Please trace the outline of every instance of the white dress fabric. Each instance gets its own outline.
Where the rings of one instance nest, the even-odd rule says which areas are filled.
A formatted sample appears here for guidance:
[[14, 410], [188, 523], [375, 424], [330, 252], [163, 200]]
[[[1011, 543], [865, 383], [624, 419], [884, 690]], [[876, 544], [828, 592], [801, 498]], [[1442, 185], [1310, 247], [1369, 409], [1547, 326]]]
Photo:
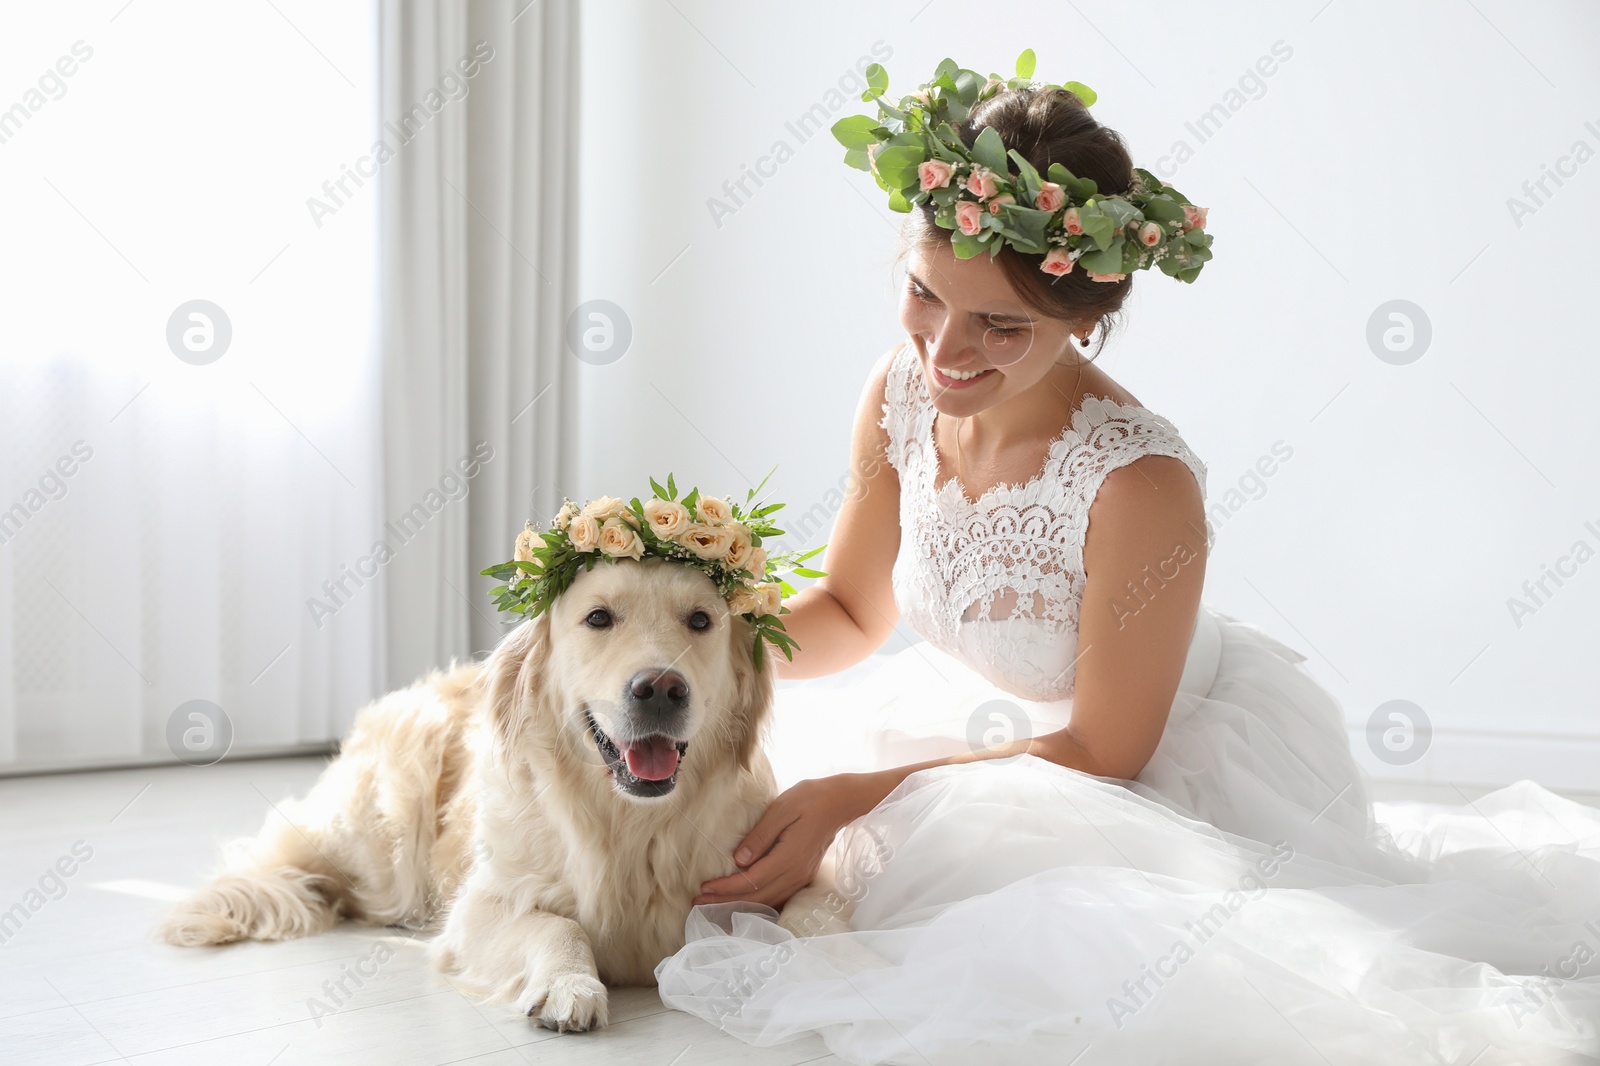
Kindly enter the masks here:
[[[776, 924], [772, 909], [747, 902], [696, 907], [688, 917], [685, 946], [656, 969], [662, 999], [758, 1046], [816, 1032], [837, 1056], [854, 1063], [961, 1064], [1454, 1064], [1600, 1063], [1600, 813], [1524, 782], [1404, 825], [1376, 819], [1335, 700], [1298, 664], [1305, 658], [1253, 626], [1202, 606], [1171, 715], [1155, 754], [1134, 782], [1094, 777], [1029, 755], [919, 771], [840, 834], [829, 857], [840, 893], [817, 918], [848, 915], [848, 929], [797, 938]], [[863, 676], [781, 684], [769, 752], [782, 787], [803, 777], [911, 763], [1061, 728], [1069, 722], [1088, 509], [1106, 473], [1147, 454], [1184, 460], [1204, 489], [1205, 470], [1170, 422], [1145, 409], [1089, 398], [1054, 445], [1038, 477], [970, 499], [954, 478], [940, 484], [931, 405], [913, 347], [905, 346], [892, 367], [882, 419], [900, 482], [902, 540], [893, 582], [899, 610], [924, 638]]]

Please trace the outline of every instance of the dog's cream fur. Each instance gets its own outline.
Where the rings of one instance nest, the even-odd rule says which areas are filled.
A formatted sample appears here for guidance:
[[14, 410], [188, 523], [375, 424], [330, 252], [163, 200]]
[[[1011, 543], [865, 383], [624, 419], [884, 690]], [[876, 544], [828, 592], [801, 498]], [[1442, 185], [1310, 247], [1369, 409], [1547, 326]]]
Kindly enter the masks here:
[[[694, 568], [653, 558], [602, 562], [580, 575], [543, 616], [517, 626], [484, 662], [441, 671], [362, 710], [337, 756], [304, 800], [280, 804], [258, 836], [233, 843], [222, 874], [172, 912], [160, 931], [174, 945], [294, 938], [326, 930], [344, 917], [378, 925], [444, 926], [431, 945], [435, 967], [457, 987], [478, 999], [509, 1004], [558, 1030], [580, 1030], [606, 1024], [606, 984], [651, 984], [656, 963], [683, 946], [685, 919], [701, 882], [735, 872], [730, 855], [776, 791], [760, 735], [773, 698], [772, 669], [755, 670], [750, 623], [727, 613], [711, 580]], [[633, 711], [621, 695], [636, 672], [666, 667], [679, 671], [689, 686], [686, 750], [672, 792], [647, 800], [623, 793], [594, 743], [586, 712], [609, 734]], [[796, 933], [817, 932], [827, 886], [820, 879], [786, 905], [783, 923]], [[610, 611], [613, 624], [597, 629], [585, 623], [597, 605]], [[685, 622], [698, 609], [712, 617], [712, 628], [697, 631]]]

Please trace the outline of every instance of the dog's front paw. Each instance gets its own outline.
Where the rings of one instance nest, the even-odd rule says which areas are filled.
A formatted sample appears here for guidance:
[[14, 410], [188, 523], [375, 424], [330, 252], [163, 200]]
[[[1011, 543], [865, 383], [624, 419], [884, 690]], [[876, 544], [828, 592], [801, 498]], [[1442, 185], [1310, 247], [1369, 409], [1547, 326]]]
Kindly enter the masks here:
[[557, 974], [548, 980], [532, 980], [517, 1007], [547, 1028], [560, 1032], [580, 1032], [606, 1025], [608, 1000], [605, 986], [593, 976], [583, 973]]

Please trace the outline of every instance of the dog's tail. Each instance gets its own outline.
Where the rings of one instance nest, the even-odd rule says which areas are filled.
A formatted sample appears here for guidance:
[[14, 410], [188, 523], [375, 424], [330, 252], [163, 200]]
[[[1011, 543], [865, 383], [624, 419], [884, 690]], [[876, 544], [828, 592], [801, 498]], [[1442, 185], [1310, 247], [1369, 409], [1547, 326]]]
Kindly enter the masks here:
[[246, 939], [269, 941], [292, 939], [326, 931], [340, 921], [352, 887], [306, 835], [307, 828], [286, 822], [282, 816], [269, 815], [267, 825], [259, 836], [236, 841], [228, 846], [222, 871], [195, 894], [175, 906], [157, 929], [157, 935], [170, 944], [187, 947], [223, 944]]
[[248, 873], [225, 873], [215, 878], [199, 892], [175, 906], [160, 926], [157, 933], [170, 944], [187, 947], [214, 945], [249, 939], [270, 941], [296, 938], [328, 930], [340, 919], [336, 909], [329, 899], [329, 878], [319, 874], [289, 867]]

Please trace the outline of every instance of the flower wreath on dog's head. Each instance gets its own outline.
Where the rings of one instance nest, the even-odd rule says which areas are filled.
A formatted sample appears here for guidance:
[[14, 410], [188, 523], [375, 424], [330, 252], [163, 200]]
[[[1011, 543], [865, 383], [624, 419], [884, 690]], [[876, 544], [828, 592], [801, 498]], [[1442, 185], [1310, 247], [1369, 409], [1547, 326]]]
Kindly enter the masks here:
[[[772, 643], [788, 660], [799, 646], [786, 632], [778, 616], [789, 611], [780, 602], [797, 591], [781, 575], [789, 573], [808, 578], [825, 577], [826, 573], [797, 565], [824, 550], [824, 544], [808, 552], [768, 555], [762, 539], [784, 534], [767, 518], [785, 504], [769, 503], [746, 511], [728, 499], [702, 495], [696, 487], [679, 500], [674, 478], [670, 473], [665, 486], [650, 478], [654, 496], [642, 503], [636, 496], [626, 503], [613, 495], [593, 499], [581, 507], [567, 499], [547, 530], [539, 531], [530, 521], [517, 539], [514, 558], [480, 572], [505, 583], [490, 589], [497, 609], [536, 618], [570, 587], [580, 569], [592, 569], [597, 562], [659, 556], [699, 569], [714, 581], [731, 614], [748, 618], [755, 630], [754, 660], [757, 670], [762, 669], [765, 643]], [[767, 479], [746, 494], [747, 508]]]
[[1093, 179], [1077, 177], [1061, 163], [1051, 163], [1043, 176], [1017, 149], [1008, 151], [994, 128], [984, 127], [969, 148], [957, 131], [976, 106], [1008, 88], [1057, 89], [1072, 93], [1088, 108], [1098, 97], [1078, 81], [1055, 85], [1031, 81], [1036, 59], [1031, 48], [1018, 56], [1013, 79], [981, 75], [946, 58], [938, 65], [933, 79], [893, 105], [883, 96], [889, 81], [881, 65], [873, 64], [865, 71], [869, 87], [861, 99], [878, 101], [878, 119], [858, 115], [843, 118], [831, 127], [849, 165], [872, 173], [896, 212], [932, 203], [935, 224], [950, 230], [953, 253], [967, 259], [987, 250], [992, 258], [1006, 244], [1020, 252], [1044, 256], [1039, 269], [1060, 277], [1080, 265], [1094, 281], [1112, 282], [1153, 265], [1183, 282], [1193, 282], [1210, 256], [1211, 235], [1204, 232], [1207, 212], [1145, 170], [1136, 168], [1134, 185], [1125, 192], [1102, 195]]

